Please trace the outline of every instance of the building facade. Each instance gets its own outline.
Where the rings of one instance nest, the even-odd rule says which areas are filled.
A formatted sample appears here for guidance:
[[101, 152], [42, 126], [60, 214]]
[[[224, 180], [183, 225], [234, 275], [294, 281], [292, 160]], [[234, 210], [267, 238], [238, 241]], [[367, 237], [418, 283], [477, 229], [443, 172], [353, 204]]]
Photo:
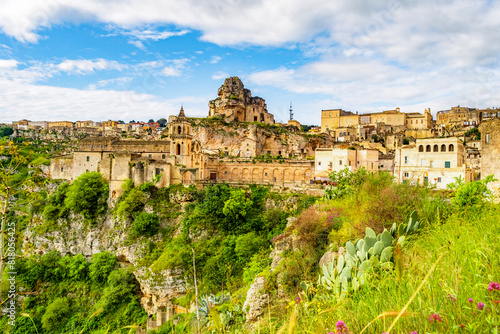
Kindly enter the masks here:
[[446, 189], [447, 184], [454, 182], [456, 177], [460, 177], [468, 181], [473, 180], [472, 171], [468, 169], [465, 163], [465, 151], [463, 143], [456, 137], [444, 138], [417, 139], [415, 144], [400, 147], [396, 149], [394, 163], [394, 175], [399, 182], [422, 183], [427, 183], [435, 186], [440, 189]]

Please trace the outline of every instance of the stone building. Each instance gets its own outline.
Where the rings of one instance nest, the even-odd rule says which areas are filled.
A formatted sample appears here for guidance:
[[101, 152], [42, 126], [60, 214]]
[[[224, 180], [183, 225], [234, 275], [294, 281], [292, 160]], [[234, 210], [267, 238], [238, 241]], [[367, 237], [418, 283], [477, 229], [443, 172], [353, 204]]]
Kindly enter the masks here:
[[344, 169], [347, 167], [350, 171], [354, 171], [363, 167], [369, 171], [372, 172], [378, 171], [379, 167], [378, 157], [380, 151], [367, 149], [360, 150], [344, 148], [317, 148], [315, 154], [315, 179], [320, 180], [328, 179], [328, 174], [334, 171], [339, 171]]
[[436, 115], [436, 125], [440, 127], [451, 126], [476, 126], [480, 124], [482, 115], [480, 111], [475, 108], [463, 107], [459, 106], [453, 107], [449, 110], [438, 111]]
[[405, 124], [407, 128], [407, 129], [411, 129], [424, 130], [432, 129], [432, 122], [433, 118], [430, 111], [430, 108], [426, 108], [424, 114], [418, 113], [407, 113], [406, 116]]
[[250, 90], [244, 88], [244, 85], [238, 77], [225, 78], [224, 84], [218, 89], [218, 96], [216, 99], [209, 102], [209, 117], [219, 116], [224, 117], [225, 120], [230, 121], [236, 120], [242, 122], [260, 122], [268, 124], [275, 124], [274, 116], [267, 111], [267, 106], [264, 99], [257, 97], [252, 97]]
[[[131, 179], [136, 185], [158, 178], [156, 186], [163, 187], [176, 183], [201, 185], [206, 183], [217, 182], [252, 184], [264, 184], [274, 186], [283, 186], [302, 185], [311, 183], [313, 176], [314, 162], [310, 160], [290, 160], [283, 162], [259, 162], [246, 159], [240, 159], [222, 160], [217, 152], [201, 148], [200, 141], [193, 141], [191, 124], [186, 117], [182, 107], [179, 116], [169, 116], [169, 132], [167, 140], [124, 140], [117, 137], [99, 137], [87, 138], [80, 141], [78, 149], [70, 155], [62, 156], [51, 159], [50, 168], [50, 174], [53, 179], [64, 179], [72, 181], [86, 172], [100, 172], [110, 185], [110, 196], [113, 200], [122, 194], [121, 186], [127, 179]], [[254, 145], [250, 136], [248, 143]]]
[[441, 189], [445, 189], [447, 184], [455, 182], [455, 177], [460, 177], [468, 182], [473, 179], [472, 171], [465, 165], [465, 151], [463, 143], [455, 137], [443, 138], [417, 139], [415, 144], [400, 147], [396, 149], [394, 163], [394, 175], [399, 182], [415, 182], [432, 184]]
[[[481, 179], [483, 179], [492, 174], [495, 178], [500, 180], [500, 165], [499, 161], [500, 153], [500, 119], [493, 119], [481, 123], [480, 127], [481, 135]], [[500, 181], [496, 181], [488, 184], [489, 188], [495, 191], [497, 197], [500, 193]]]
[[387, 110], [382, 112], [361, 114], [351, 112], [340, 109], [321, 110], [321, 132], [327, 132], [332, 130], [337, 131], [338, 129], [353, 128], [357, 129], [360, 126], [375, 126], [379, 128], [383, 125], [387, 126], [392, 132], [399, 130], [409, 129], [422, 130], [432, 128], [432, 116], [429, 109], [425, 109], [425, 113], [404, 113], [400, 111], [400, 107], [393, 110]]

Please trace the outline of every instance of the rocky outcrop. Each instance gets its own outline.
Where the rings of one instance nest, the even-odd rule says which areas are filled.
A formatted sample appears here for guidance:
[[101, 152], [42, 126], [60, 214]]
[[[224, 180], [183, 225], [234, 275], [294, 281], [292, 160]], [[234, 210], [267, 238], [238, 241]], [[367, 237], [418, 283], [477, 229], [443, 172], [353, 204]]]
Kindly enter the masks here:
[[244, 85], [238, 77], [232, 77], [225, 79], [224, 84], [218, 89], [218, 96], [216, 99], [209, 102], [209, 116], [216, 116], [223, 117], [226, 121], [256, 122], [260, 122], [268, 124], [274, 124], [274, 116], [267, 111], [267, 106], [264, 99], [257, 97], [252, 97], [250, 90], [244, 88]]
[[257, 321], [264, 313], [267, 306], [268, 300], [268, 295], [265, 290], [266, 281], [265, 277], [260, 276], [255, 278], [248, 291], [246, 299], [242, 309], [245, 311], [247, 321], [252, 322]]

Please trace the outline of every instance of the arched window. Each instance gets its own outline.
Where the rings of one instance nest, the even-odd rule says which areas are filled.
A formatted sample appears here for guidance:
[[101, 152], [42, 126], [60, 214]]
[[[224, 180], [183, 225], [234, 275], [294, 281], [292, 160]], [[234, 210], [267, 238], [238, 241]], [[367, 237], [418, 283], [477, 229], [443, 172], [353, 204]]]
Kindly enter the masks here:
[[182, 134], [182, 127], [180, 126], [178, 126], [178, 134]]
[[420, 145], [419, 148], [419, 152], [424, 152], [424, 150], [423, 145]]
[[181, 145], [179, 144], [177, 144], [176, 153], [177, 155], [181, 155]]
[[431, 147], [432, 146], [428, 145], [426, 147], [426, 152], [431, 152]]
[[452, 144], [449, 145], [449, 150], [447, 151], [452, 152], [454, 151], [454, 145]]
[[444, 145], [441, 145], [441, 152], [446, 152], [446, 145], [442, 144]]
[[433, 150], [433, 152], [439, 152], [439, 148], [438, 145], [434, 145]]

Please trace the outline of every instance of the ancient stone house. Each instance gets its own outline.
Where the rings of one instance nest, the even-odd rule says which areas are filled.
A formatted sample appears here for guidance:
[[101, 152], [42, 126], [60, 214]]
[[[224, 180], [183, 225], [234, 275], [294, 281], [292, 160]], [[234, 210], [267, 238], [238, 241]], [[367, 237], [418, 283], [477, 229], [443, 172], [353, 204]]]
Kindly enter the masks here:
[[218, 89], [218, 96], [216, 99], [209, 102], [209, 117], [220, 116], [224, 117], [226, 121], [231, 121], [235, 120], [243, 122], [260, 122], [268, 124], [275, 124], [274, 116], [267, 111], [267, 106], [264, 99], [259, 97], [252, 97], [250, 90], [244, 88], [244, 85], [238, 77], [232, 77], [225, 79], [224, 84]]

